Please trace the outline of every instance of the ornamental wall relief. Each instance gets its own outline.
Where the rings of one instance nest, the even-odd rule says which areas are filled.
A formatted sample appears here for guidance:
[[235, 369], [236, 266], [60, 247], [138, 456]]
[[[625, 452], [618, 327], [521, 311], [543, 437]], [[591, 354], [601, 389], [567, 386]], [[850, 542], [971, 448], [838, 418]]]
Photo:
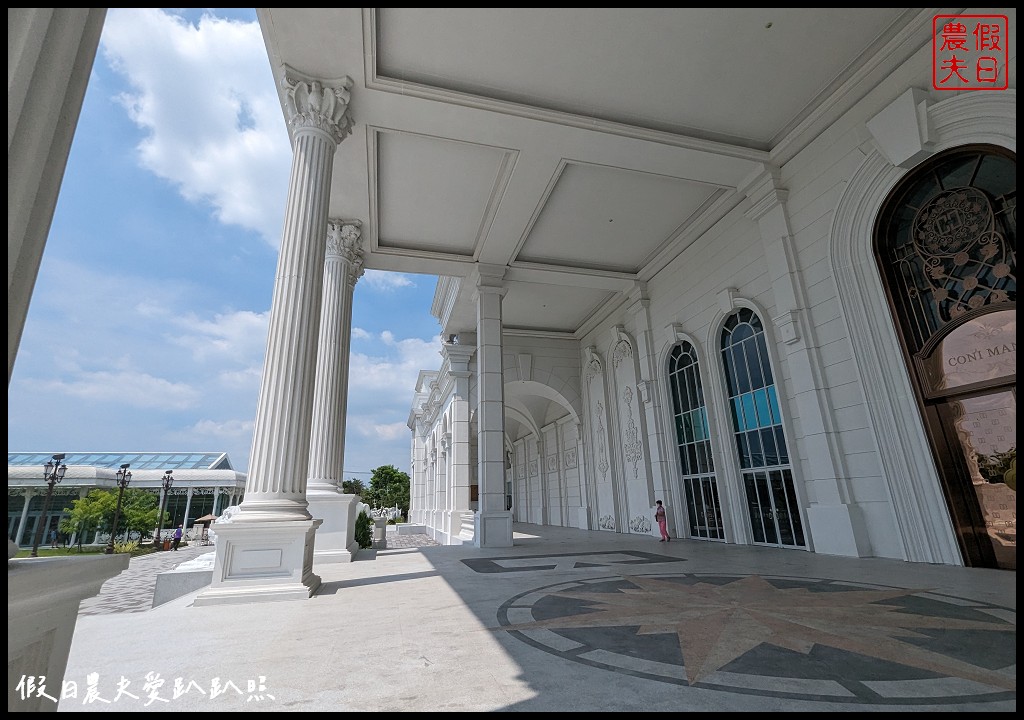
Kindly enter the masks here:
[[557, 455], [552, 455], [547, 457], [547, 471], [550, 473], [557, 473], [558, 467], [558, 459]]
[[650, 533], [652, 528], [652, 524], [649, 518], [644, 515], [639, 515], [630, 520], [629, 524], [630, 530], [635, 533]]
[[565, 468], [570, 469], [577, 467], [577, 448], [568, 448], [564, 454], [564, 464]]
[[633, 465], [635, 478], [639, 478], [639, 462], [642, 457], [642, 443], [639, 436], [639, 431], [633, 413], [632, 403], [633, 395], [631, 388], [627, 386], [624, 390], [622, 396], [625, 403], [628, 419], [624, 434], [623, 450], [625, 459]]

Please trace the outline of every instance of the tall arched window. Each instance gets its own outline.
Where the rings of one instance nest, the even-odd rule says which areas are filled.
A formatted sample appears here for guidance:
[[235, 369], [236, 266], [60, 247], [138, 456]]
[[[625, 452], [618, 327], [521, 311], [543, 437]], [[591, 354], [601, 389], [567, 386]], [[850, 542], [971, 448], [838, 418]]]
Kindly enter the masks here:
[[875, 233], [875, 253], [910, 378], [915, 390], [951, 518], [966, 565], [1016, 569], [1016, 501], [1015, 478], [1016, 442], [1016, 163], [1012, 152], [989, 146], [967, 146], [942, 153], [908, 174], [892, 192], [880, 211]]
[[724, 540], [721, 507], [712, 453], [707, 415], [696, 352], [690, 343], [684, 342], [672, 348], [668, 371], [682, 480], [686, 501], [690, 537], [717, 540]]
[[803, 547], [805, 542], [787, 445], [761, 320], [752, 310], [744, 308], [731, 315], [724, 324], [721, 342], [721, 350], [728, 390], [733, 428], [754, 542], [785, 547]]

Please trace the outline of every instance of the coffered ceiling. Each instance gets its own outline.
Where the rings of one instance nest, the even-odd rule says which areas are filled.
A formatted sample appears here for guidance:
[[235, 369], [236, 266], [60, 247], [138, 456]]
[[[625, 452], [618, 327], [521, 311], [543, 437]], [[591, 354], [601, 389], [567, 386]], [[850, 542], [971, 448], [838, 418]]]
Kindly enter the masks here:
[[504, 326], [511, 331], [580, 336], [632, 288], [656, 272], [744, 199], [736, 188], [765, 163], [783, 164], [868, 91], [878, 79], [929, 40], [931, 10], [899, 8], [702, 8], [695, 9], [651, 8], [386, 8], [260, 9], [258, 13], [275, 75], [281, 79], [287, 66], [323, 81], [350, 76], [354, 132], [338, 147], [330, 204], [331, 217], [361, 219], [367, 268], [467, 278], [443, 332], [473, 330], [472, 276], [478, 263], [505, 268]]

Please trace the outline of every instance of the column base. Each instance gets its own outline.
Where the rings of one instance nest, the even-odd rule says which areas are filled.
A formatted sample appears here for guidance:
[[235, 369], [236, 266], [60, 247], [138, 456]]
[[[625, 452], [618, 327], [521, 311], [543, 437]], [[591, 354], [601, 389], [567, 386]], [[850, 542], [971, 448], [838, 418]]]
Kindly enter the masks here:
[[196, 597], [193, 605], [241, 604], [310, 598], [320, 586], [321, 580], [312, 570], [315, 531], [323, 521], [319, 519], [298, 521], [227, 523], [218, 528], [213, 581], [209, 588]]
[[356, 513], [359, 496], [337, 492], [308, 491], [307, 496], [308, 510], [314, 519], [322, 519], [323, 523], [315, 533], [314, 563], [330, 563], [351, 562], [360, 548], [354, 538], [354, 529]]
[[808, 536], [813, 539], [814, 552], [822, 554], [855, 557], [866, 557], [870, 555], [867, 534], [859, 507], [852, 505], [828, 505], [812, 504], [807, 511], [807, 517], [809, 528]]
[[511, 511], [480, 511], [474, 515], [474, 545], [481, 548], [486, 547], [513, 547], [512, 516]]

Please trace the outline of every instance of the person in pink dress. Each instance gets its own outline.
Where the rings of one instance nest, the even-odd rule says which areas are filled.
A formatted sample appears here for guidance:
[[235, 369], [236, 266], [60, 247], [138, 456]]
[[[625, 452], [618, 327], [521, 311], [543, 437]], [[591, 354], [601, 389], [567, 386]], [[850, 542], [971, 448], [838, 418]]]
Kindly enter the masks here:
[[667, 529], [667, 514], [661, 500], [656, 500], [655, 518], [662, 536], [660, 541], [670, 541], [671, 539]]

